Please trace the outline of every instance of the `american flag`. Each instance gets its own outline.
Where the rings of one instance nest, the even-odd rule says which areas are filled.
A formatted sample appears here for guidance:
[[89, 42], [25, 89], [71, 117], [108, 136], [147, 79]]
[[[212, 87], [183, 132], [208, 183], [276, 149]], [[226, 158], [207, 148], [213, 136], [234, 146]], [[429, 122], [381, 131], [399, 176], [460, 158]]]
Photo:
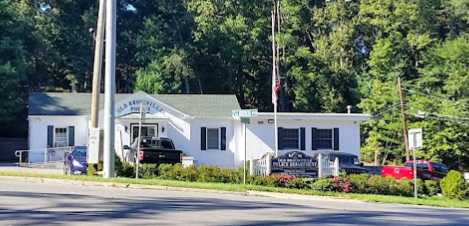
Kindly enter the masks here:
[[280, 90], [280, 81], [277, 77], [274, 71], [272, 74], [272, 102], [273, 104], [277, 104], [279, 92]]

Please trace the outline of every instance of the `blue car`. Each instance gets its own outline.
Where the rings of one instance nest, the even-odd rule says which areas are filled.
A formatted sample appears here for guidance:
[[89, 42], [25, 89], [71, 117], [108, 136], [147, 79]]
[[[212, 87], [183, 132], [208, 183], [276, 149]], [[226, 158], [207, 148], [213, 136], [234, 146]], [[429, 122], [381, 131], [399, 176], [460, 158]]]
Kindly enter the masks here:
[[76, 146], [78, 147], [73, 147], [72, 151], [66, 155], [64, 163], [64, 172], [66, 175], [79, 174], [86, 174], [87, 170], [87, 147], [83, 146]]

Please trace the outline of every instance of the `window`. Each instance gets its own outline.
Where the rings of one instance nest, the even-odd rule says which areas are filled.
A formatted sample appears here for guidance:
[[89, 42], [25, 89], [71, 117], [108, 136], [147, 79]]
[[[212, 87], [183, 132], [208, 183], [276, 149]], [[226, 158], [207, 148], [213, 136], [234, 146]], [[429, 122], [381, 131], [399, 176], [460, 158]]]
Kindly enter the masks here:
[[55, 136], [54, 147], [64, 147], [68, 146], [68, 141], [67, 128], [55, 128]]
[[219, 129], [217, 128], [207, 128], [207, 149], [219, 149]]
[[317, 149], [332, 149], [333, 147], [333, 130], [331, 129], [316, 129], [315, 140], [315, 144]]
[[299, 129], [282, 129], [281, 135], [281, 139], [282, 143], [281, 145], [282, 149], [298, 149], [299, 147]]

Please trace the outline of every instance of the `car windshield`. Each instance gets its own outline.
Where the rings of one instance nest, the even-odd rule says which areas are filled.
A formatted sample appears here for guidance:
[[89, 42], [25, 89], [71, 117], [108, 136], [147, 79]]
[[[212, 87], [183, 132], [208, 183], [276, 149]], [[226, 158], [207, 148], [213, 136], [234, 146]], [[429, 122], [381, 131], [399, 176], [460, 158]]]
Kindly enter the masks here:
[[86, 158], [86, 148], [76, 148], [72, 153], [73, 157], [78, 158]]

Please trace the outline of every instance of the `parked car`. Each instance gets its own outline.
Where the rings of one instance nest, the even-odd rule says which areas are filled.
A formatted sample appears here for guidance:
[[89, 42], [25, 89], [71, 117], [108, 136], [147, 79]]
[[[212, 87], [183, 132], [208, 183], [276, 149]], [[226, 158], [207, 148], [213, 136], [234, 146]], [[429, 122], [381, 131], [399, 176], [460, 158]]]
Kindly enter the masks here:
[[340, 171], [344, 171], [348, 174], [355, 174], [368, 173], [367, 169], [366, 169], [360, 164], [358, 156], [350, 153], [335, 151], [330, 151], [324, 150], [326, 151], [316, 151], [312, 156], [313, 158], [317, 160], [319, 155], [320, 154], [327, 157], [330, 161], [334, 161], [336, 157], [338, 158]]
[[[425, 161], [419, 160], [416, 162], [417, 170], [417, 178], [424, 180], [439, 180], [446, 176], [448, 172], [447, 166], [441, 163], [434, 162], [430, 161]], [[414, 176], [413, 169], [413, 161], [407, 161], [404, 166], [383, 166], [381, 173], [382, 176], [388, 176], [392, 177], [396, 179], [405, 179], [412, 180]]]
[[[147, 163], [158, 164], [165, 163], [172, 164], [181, 163], [182, 155], [182, 151], [176, 150], [174, 144], [172, 140], [168, 138], [163, 138], [141, 137], [140, 151], [139, 149], [138, 154], [139, 163]], [[137, 148], [137, 142], [132, 143], [132, 148], [126, 145], [125, 144], [124, 149], [131, 149], [134, 154]]]
[[74, 174], [85, 174], [87, 171], [87, 147], [85, 146], [75, 146], [77, 147], [73, 147], [70, 153], [66, 153], [64, 164], [64, 173], [69, 175]]

